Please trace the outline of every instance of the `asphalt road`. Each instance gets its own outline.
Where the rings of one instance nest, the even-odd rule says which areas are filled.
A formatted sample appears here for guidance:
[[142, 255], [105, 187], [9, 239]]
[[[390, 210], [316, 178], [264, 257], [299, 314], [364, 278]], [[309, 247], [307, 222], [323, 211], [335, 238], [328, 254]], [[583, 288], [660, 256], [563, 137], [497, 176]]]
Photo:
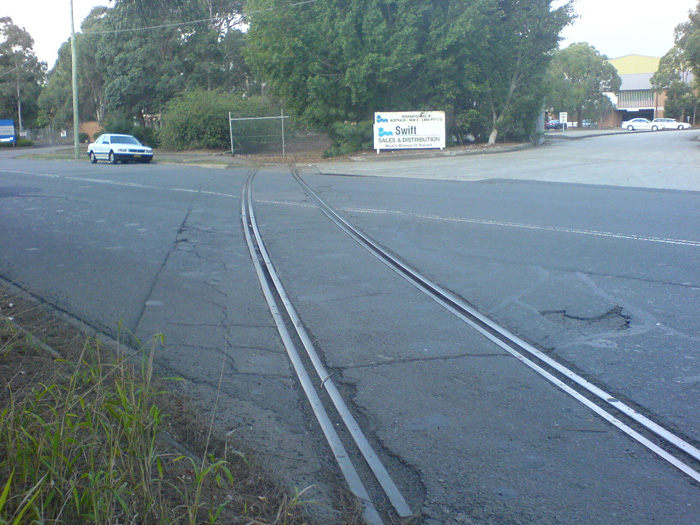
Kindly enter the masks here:
[[[700, 444], [700, 319], [700, 145], [696, 132], [632, 134], [556, 143], [546, 147], [498, 155], [327, 164], [302, 170], [303, 178], [348, 219], [411, 264], [494, 319], [695, 444]], [[254, 186], [256, 212], [273, 261], [324, 359], [413, 509], [422, 512], [425, 523], [696, 523], [700, 512], [700, 487], [478, 335], [380, 263], [324, 218], [295, 184], [286, 169], [261, 169]], [[127, 329], [145, 341], [159, 330], [166, 334], [166, 347], [158, 351], [161, 366], [186, 378], [185, 390], [208, 413], [223, 369], [223, 393], [216, 411], [219, 428], [249, 441], [297, 486], [316, 483], [316, 497], [324, 503], [332, 497], [335, 468], [314, 425], [263, 303], [244, 242], [240, 218], [240, 191], [248, 170], [211, 170], [163, 165], [140, 166], [18, 160], [0, 157], [0, 276], [109, 334]]]

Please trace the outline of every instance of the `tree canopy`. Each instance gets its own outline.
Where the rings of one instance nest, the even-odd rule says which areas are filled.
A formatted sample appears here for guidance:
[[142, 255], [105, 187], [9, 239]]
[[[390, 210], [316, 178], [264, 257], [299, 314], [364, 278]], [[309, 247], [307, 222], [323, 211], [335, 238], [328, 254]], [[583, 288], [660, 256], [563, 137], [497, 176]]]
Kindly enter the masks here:
[[[99, 36], [83, 34], [76, 41], [78, 61], [78, 84], [80, 115], [85, 120], [95, 120], [102, 121], [105, 117], [106, 104], [104, 92], [104, 73], [97, 60], [97, 51], [100, 40]], [[46, 86], [43, 90], [39, 99], [39, 104], [47, 120], [58, 123], [66, 123], [72, 121], [72, 90], [71, 81], [72, 71], [70, 40], [63, 44], [59, 50], [56, 63], [48, 74]], [[101, 31], [104, 27], [104, 20], [108, 12], [107, 7], [95, 7], [81, 24], [82, 31]]]
[[677, 26], [675, 33], [675, 47], [682, 51], [683, 57], [685, 61], [696, 78], [700, 78], [700, 2], [699, 2], [695, 9], [689, 13], [688, 21]]
[[651, 82], [655, 92], [660, 93], [665, 91], [667, 98], [665, 104], [665, 115], [684, 121], [687, 115], [692, 114], [694, 118], [700, 101], [698, 96], [700, 73], [700, 2], [695, 10], [690, 13], [688, 21], [677, 26], [675, 31], [673, 48], [661, 58], [657, 72], [653, 75]]
[[553, 9], [550, 0], [476, 0], [469, 2], [452, 0], [331, 0], [300, 5], [288, 0], [250, 0], [247, 5], [247, 18], [250, 23], [246, 56], [251, 66], [287, 104], [296, 115], [308, 123], [331, 131], [336, 122], [368, 120], [375, 111], [442, 109], [446, 111], [454, 132], [470, 131], [479, 136], [488, 135], [490, 143], [496, 140], [499, 131], [508, 131], [517, 136], [527, 136], [534, 126], [534, 116], [541, 110], [543, 78], [561, 30], [570, 20], [571, 4]]
[[[96, 7], [82, 23], [81, 32], [77, 34], [79, 93], [80, 112], [84, 117], [104, 121], [108, 115], [144, 121], [147, 114], [160, 114], [172, 98], [183, 92], [200, 88], [234, 91], [251, 82], [241, 54], [245, 34], [233, 26], [240, 18], [240, 4], [222, 0], [116, 0], [112, 8]], [[42, 108], [48, 119], [62, 123], [70, 121], [72, 98], [70, 89], [71, 61], [69, 41], [59, 51], [58, 61], [49, 74], [48, 82], [41, 99]]]
[[21, 129], [35, 124], [39, 116], [39, 107], [37, 102], [46, 71], [46, 64], [38, 60], [33, 50], [34, 42], [30, 34], [24, 29], [14, 24], [10, 17], [0, 17], [0, 118], [14, 118]]
[[605, 93], [617, 93], [621, 85], [621, 80], [614, 66], [608, 62], [608, 57], [599, 53], [595, 48], [586, 43], [574, 43], [565, 49], [555, 51], [553, 60], [549, 72], [549, 89], [547, 101], [549, 107], [561, 111], [569, 111], [576, 115], [577, 122], [581, 123], [584, 118], [602, 119], [606, 111], [612, 111], [612, 104]]
[[[499, 138], [528, 139], [544, 102], [546, 73], [564, 26], [572, 19], [571, 1], [555, 9], [553, 0], [333, 0], [301, 2], [291, 0], [114, 0], [110, 8], [96, 8], [83, 23], [77, 38], [81, 114], [102, 121], [109, 115], [145, 121], [147, 115], [167, 112], [170, 101], [184, 94], [211, 91], [249, 96], [271, 94], [279, 98], [291, 114], [310, 127], [326, 131], [340, 144], [361, 144], [371, 137], [371, 122], [374, 111], [445, 110], [450, 138], [458, 142], [468, 135], [493, 143]], [[70, 50], [66, 42], [50, 75], [40, 103], [48, 119], [64, 122], [70, 120]], [[235, 24], [245, 21], [246, 32]]]

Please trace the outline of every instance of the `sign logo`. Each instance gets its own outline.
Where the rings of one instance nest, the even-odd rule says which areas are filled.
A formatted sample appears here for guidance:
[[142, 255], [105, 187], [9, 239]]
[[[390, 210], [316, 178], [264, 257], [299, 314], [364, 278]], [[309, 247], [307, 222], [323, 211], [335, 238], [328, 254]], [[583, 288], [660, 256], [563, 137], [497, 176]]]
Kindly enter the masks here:
[[445, 149], [445, 114], [442, 110], [433, 112], [389, 112], [375, 113], [374, 124], [374, 147], [376, 151], [391, 149]]

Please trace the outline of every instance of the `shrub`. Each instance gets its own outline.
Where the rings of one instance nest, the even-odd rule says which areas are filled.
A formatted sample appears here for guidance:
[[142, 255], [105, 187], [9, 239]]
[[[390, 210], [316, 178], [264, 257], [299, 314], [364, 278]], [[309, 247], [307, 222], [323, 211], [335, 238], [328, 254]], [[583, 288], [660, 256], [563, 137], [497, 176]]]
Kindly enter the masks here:
[[[165, 114], [163, 126], [158, 134], [164, 148], [175, 150], [194, 149], [230, 149], [230, 131], [228, 119], [229, 112], [238, 117], [253, 117], [279, 115], [279, 106], [267, 98], [256, 97], [248, 98], [218, 91], [195, 90], [181, 95], [170, 101]], [[266, 121], [260, 121], [260, 128], [264, 129]]]
[[331, 138], [333, 141], [333, 146], [323, 154], [325, 157], [329, 157], [349, 154], [356, 151], [369, 150], [373, 148], [373, 121], [367, 120], [355, 123], [341, 122], [334, 123], [332, 127]]
[[131, 134], [134, 129], [133, 119], [124, 115], [109, 115], [103, 124], [104, 133]]
[[24, 147], [33, 147], [34, 143], [32, 140], [24, 138], [18, 138], [15, 143], [9, 142], [0, 142], [0, 148]]
[[157, 148], [160, 144], [156, 130], [142, 126], [134, 125], [132, 118], [121, 115], [114, 115], [107, 117], [104, 123], [104, 133], [111, 133], [132, 135], [144, 144]]

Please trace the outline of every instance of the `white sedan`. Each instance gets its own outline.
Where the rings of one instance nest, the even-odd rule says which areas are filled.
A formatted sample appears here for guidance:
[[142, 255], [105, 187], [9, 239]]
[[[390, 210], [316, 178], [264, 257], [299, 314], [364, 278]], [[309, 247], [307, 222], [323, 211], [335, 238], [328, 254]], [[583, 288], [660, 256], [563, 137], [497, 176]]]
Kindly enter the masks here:
[[636, 118], [631, 120], [622, 122], [621, 127], [630, 131], [641, 130], [650, 130], [655, 131], [659, 130], [664, 129], [665, 126], [661, 123], [657, 122], [652, 122], [645, 118]]
[[87, 154], [91, 163], [95, 163], [99, 160], [106, 160], [111, 164], [115, 164], [120, 161], [123, 162], [136, 162], [149, 163], [153, 157], [153, 149], [143, 145], [134, 137], [130, 135], [116, 134], [102, 134], [95, 142], [88, 145]]
[[668, 118], [656, 118], [651, 122], [659, 124], [663, 124], [665, 129], [676, 129], [680, 130], [693, 128], [689, 123], [679, 122], [674, 119]]

